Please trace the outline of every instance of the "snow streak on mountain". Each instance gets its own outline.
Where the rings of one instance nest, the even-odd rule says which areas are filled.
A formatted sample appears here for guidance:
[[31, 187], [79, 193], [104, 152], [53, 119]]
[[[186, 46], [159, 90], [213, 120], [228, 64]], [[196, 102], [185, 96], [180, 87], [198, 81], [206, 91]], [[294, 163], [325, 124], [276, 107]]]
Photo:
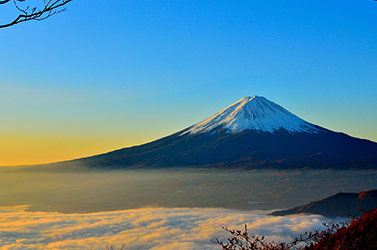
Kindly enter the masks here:
[[213, 133], [224, 130], [229, 133], [236, 133], [245, 130], [254, 130], [273, 133], [283, 128], [290, 133], [301, 132], [315, 133], [319, 132], [319, 127], [309, 123], [296, 116], [280, 106], [270, 101], [263, 97], [257, 96], [245, 97], [225, 109], [206, 119], [194, 125], [187, 130], [182, 135], [186, 134]]

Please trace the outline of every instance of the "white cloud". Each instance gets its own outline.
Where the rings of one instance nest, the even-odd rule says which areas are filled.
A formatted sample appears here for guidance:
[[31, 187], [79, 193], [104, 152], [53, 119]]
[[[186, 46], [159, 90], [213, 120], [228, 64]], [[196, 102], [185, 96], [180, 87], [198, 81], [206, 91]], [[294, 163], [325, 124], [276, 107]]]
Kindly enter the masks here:
[[220, 238], [225, 241], [229, 234], [221, 229], [222, 225], [231, 229], [244, 229], [244, 223], [248, 224], [249, 233], [255, 235], [265, 235], [268, 240], [291, 240], [306, 231], [320, 228], [322, 223], [329, 220], [318, 215], [305, 215], [285, 217], [275, 217], [267, 216], [266, 212], [256, 211], [241, 211], [213, 208], [145, 208], [140, 209], [84, 214], [70, 214], [16, 211], [1, 213], [0, 222], [0, 250], [31, 249], [43, 250], [76, 249], [84, 250], [91, 249], [95, 250], [104, 249], [106, 245], [114, 244], [119, 247], [124, 243], [127, 249], [151, 249], [155, 250], [168, 249], [222, 249], [208, 240]]

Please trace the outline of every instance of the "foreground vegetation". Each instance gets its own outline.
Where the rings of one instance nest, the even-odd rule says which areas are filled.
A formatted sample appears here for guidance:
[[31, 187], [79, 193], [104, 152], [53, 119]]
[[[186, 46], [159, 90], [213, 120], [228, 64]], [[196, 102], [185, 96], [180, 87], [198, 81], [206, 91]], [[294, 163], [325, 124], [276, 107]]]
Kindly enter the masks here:
[[228, 243], [224, 243], [218, 239], [211, 241], [221, 246], [223, 250], [339, 250], [341, 249], [354, 250], [377, 249], [377, 209], [374, 209], [368, 212], [363, 212], [363, 214], [360, 218], [350, 217], [346, 222], [339, 224], [332, 222], [324, 224], [326, 229], [302, 234], [300, 237], [289, 243], [283, 242], [269, 242], [265, 241], [264, 237], [250, 236], [248, 233], [246, 224], [245, 231], [224, 229], [230, 233], [233, 237], [228, 239]]

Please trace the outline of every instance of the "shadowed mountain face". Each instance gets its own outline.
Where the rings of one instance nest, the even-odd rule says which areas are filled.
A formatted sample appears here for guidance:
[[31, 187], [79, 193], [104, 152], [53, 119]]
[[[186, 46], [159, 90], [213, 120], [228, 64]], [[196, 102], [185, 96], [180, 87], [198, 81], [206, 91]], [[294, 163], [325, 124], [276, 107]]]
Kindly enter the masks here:
[[371, 141], [354, 138], [342, 133], [337, 133], [307, 122], [289, 112], [280, 106], [262, 97], [255, 96], [244, 98], [212, 116], [188, 128], [166, 137], [143, 145], [126, 148], [95, 156], [76, 160], [71, 162], [79, 162], [91, 167], [106, 168], [149, 167], [173, 167], [188, 166], [230, 168], [279, 168], [283, 169], [296, 168], [313, 168], [360, 169], [377, 168], [377, 143]]
[[288, 210], [276, 211], [270, 214], [276, 216], [282, 216], [302, 213], [319, 214], [328, 217], [345, 217], [349, 215], [359, 216], [363, 213], [358, 208], [364, 209], [362, 210], [367, 211], [377, 207], [377, 190], [372, 190], [358, 193], [339, 193], [319, 201], [312, 202], [303, 206], [296, 207]]

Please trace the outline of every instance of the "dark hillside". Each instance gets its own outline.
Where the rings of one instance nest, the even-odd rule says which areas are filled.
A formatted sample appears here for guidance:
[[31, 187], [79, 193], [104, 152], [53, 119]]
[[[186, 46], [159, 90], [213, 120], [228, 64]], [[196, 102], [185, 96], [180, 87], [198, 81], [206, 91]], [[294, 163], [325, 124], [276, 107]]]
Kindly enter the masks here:
[[359, 216], [363, 213], [358, 209], [360, 208], [364, 210], [364, 211], [368, 211], [374, 208], [377, 208], [377, 190], [368, 191], [357, 193], [339, 193], [319, 201], [312, 202], [303, 206], [296, 207], [291, 209], [273, 212], [271, 215], [278, 216], [283, 216], [287, 215], [303, 213], [318, 214], [328, 217], [347, 217], [349, 214]]

